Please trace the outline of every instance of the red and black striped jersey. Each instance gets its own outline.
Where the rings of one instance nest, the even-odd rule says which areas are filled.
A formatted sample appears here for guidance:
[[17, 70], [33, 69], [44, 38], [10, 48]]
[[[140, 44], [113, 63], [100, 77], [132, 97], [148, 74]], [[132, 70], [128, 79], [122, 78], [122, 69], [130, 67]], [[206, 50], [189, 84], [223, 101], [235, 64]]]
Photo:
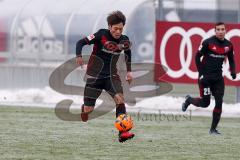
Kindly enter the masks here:
[[197, 67], [198, 70], [200, 74], [204, 75], [204, 77], [212, 79], [217, 79], [222, 77], [222, 66], [225, 59], [228, 58], [229, 63], [230, 67], [230, 71], [231, 73], [235, 73], [234, 51], [232, 43], [227, 39], [221, 40], [216, 37], [217, 36], [213, 36], [203, 41], [196, 55], [195, 60]]
[[100, 29], [99, 31], [82, 39], [77, 42], [76, 47], [76, 56], [81, 56], [82, 54], [82, 49], [84, 45], [89, 45], [93, 44], [93, 50], [90, 57], [88, 64], [87, 70], [87, 74], [94, 77], [99, 78], [104, 78], [109, 77], [112, 75], [117, 74], [117, 70], [116, 65], [118, 60], [121, 53], [124, 52], [125, 56], [127, 71], [131, 71], [131, 50], [130, 48], [131, 44], [128, 37], [125, 35], [121, 35], [120, 39], [116, 39], [111, 35], [110, 30], [106, 29]]

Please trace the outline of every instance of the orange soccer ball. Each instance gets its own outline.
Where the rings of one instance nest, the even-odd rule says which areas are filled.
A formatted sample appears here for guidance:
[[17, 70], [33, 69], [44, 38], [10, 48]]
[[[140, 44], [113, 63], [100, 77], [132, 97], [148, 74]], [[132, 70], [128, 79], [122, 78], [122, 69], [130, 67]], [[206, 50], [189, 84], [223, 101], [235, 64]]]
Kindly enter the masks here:
[[119, 115], [116, 119], [115, 123], [115, 127], [121, 132], [128, 131], [132, 129], [133, 127], [133, 121], [130, 115], [124, 114]]

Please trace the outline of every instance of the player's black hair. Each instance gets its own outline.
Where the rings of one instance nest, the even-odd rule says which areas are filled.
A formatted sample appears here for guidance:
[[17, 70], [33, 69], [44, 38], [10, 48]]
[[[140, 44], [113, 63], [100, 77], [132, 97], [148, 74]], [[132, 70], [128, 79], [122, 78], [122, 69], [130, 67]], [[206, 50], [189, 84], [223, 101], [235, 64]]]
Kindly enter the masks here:
[[215, 24], [215, 28], [216, 30], [216, 26], [222, 25], [226, 25], [225, 24], [224, 22], [218, 22], [216, 23]]
[[115, 24], [122, 23], [124, 24], [122, 25], [125, 25], [126, 19], [125, 15], [120, 11], [116, 10], [118, 11], [114, 11], [109, 14], [107, 18], [108, 25], [110, 25], [110, 26]]

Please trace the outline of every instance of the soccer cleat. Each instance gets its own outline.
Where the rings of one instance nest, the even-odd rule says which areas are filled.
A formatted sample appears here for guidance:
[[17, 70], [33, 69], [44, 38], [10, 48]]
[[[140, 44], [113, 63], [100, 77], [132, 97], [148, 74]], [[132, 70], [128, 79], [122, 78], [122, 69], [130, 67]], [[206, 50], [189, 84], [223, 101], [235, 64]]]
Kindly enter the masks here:
[[84, 105], [82, 105], [81, 110], [81, 118], [83, 122], [87, 122], [88, 120], [88, 113], [84, 113]]
[[123, 143], [124, 142], [127, 140], [132, 139], [135, 135], [135, 134], [127, 131], [125, 132], [119, 132], [119, 142]]
[[212, 135], [221, 135], [221, 133], [216, 129], [210, 129], [209, 134]]
[[189, 100], [190, 96], [191, 95], [187, 95], [185, 98], [185, 101], [182, 105], [182, 111], [185, 112], [190, 104]]

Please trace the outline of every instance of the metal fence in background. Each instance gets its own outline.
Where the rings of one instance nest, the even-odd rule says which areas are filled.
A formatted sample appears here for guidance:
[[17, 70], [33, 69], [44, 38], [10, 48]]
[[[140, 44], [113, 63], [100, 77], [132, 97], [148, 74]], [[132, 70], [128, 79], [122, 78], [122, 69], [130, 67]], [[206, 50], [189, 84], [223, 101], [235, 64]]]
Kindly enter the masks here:
[[[189, 22], [212, 22], [223, 21], [227, 23], [236, 23], [240, 22], [240, 0], [146, 0], [64, 0], [60, 1], [56, 0], [22, 0], [20, 4], [18, 0], [1, 0], [0, 3], [0, 67], [0, 89], [37, 87], [41, 88], [48, 85], [48, 78], [51, 72], [59, 65], [71, 58], [75, 56], [75, 45], [77, 40], [95, 32], [99, 29], [107, 27], [106, 17], [112, 10], [121, 10], [127, 15], [127, 22], [124, 34], [128, 35], [133, 43], [132, 48], [133, 61], [137, 63], [154, 61], [155, 31], [156, 20], [166, 21]], [[91, 47], [84, 47], [83, 53], [91, 54]], [[236, 96], [240, 97], [240, 91], [238, 88]], [[71, 81], [78, 81], [74, 77]]]

